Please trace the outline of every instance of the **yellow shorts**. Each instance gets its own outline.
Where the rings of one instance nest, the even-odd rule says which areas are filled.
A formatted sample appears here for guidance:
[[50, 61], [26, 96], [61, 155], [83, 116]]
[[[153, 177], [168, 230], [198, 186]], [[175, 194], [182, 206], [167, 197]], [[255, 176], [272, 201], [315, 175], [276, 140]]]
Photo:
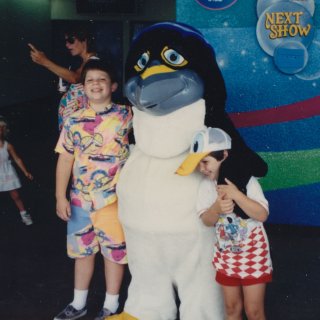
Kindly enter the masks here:
[[68, 256], [72, 258], [79, 258], [96, 254], [100, 249], [103, 256], [109, 260], [121, 264], [127, 263], [126, 246], [123, 231], [120, 223], [118, 219], [118, 207], [117, 201], [105, 207], [93, 212], [86, 211], [79, 207], [71, 206], [71, 217], [68, 223], [67, 248]]

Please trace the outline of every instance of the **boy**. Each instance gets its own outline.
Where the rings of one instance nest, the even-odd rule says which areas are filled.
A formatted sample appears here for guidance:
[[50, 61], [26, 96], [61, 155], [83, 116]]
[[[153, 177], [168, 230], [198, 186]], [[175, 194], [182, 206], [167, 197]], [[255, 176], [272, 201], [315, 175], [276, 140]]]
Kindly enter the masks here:
[[[78, 319], [87, 313], [86, 303], [89, 285], [93, 274], [95, 254], [100, 250], [104, 258], [106, 289], [106, 295], [103, 307], [96, 320], [104, 319], [108, 316], [115, 313], [118, 307], [119, 292], [123, 276], [124, 266], [127, 262], [126, 257], [126, 248], [122, 229], [118, 220], [117, 211], [117, 199], [115, 189], [120, 171], [129, 154], [128, 133], [131, 128], [132, 115], [129, 107], [112, 103], [112, 94], [117, 88], [117, 84], [113, 70], [101, 60], [90, 60], [84, 67], [82, 73], [82, 81], [88, 101], [86, 107], [72, 114], [65, 123], [55, 150], [59, 155], [56, 172], [56, 207], [57, 215], [63, 220], [68, 222], [67, 246], [68, 256], [75, 259], [75, 268], [74, 299], [54, 320]], [[66, 191], [72, 170], [73, 176], [70, 197], [70, 204], [66, 197]]]
[[193, 139], [189, 156], [176, 172], [181, 175], [188, 175], [198, 166], [199, 171], [206, 176], [199, 188], [197, 207], [198, 214], [206, 226], [215, 226], [217, 240], [214, 253], [213, 264], [216, 270], [216, 281], [222, 286], [225, 304], [226, 319], [242, 319], [243, 306], [248, 319], [265, 319], [264, 306], [264, 299], [266, 284], [272, 280], [272, 266], [268, 241], [263, 225], [268, 216], [268, 203], [256, 178], [251, 177], [246, 187], [246, 193], [241, 192], [230, 180], [225, 179], [226, 185], [216, 185], [218, 179], [220, 166], [227, 157], [231, 148], [231, 139], [227, 133], [218, 128], [207, 128], [196, 133]]

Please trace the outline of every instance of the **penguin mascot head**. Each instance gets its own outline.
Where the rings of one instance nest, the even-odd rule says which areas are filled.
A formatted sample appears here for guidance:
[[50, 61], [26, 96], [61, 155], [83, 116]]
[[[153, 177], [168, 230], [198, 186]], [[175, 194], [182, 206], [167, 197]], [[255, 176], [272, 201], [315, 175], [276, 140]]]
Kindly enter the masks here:
[[191, 104], [200, 99], [205, 99], [206, 111], [205, 125], [212, 127], [217, 127], [226, 131], [232, 137], [232, 150], [229, 156], [222, 166], [219, 177], [219, 183], [224, 183], [225, 176], [238, 186], [241, 190], [245, 191], [245, 186], [251, 176], [262, 177], [267, 173], [267, 164], [254, 152], [246, 145], [225, 111], [226, 94], [225, 83], [217, 63], [214, 50], [199, 31], [188, 25], [172, 22], [161, 22], [153, 25], [143, 30], [133, 41], [127, 59], [125, 69], [125, 93], [129, 101], [141, 111], [157, 116], [166, 115]]
[[140, 109], [155, 115], [164, 115], [203, 98], [209, 102], [214, 98], [215, 108], [224, 109], [226, 97], [226, 92], [223, 78], [216, 62], [214, 50], [199, 31], [189, 26], [178, 23], [163, 22], [144, 29], [133, 42], [126, 63], [126, 95], [130, 102]]

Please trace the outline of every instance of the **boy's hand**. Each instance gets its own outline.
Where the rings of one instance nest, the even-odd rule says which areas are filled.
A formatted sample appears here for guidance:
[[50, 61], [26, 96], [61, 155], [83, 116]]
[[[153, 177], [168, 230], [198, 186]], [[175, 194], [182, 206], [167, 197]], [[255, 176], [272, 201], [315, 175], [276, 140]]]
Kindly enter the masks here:
[[227, 184], [228, 185], [218, 185], [217, 188], [218, 193], [225, 194], [225, 197], [234, 200], [235, 202], [238, 196], [239, 198], [239, 193], [241, 193], [235, 184], [234, 184], [229, 180], [226, 177], [225, 180]]
[[63, 199], [57, 199], [56, 206], [56, 212], [59, 218], [60, 218], [65, 221], [68, 221], [70, 218], [71, 214], [71, 210], [69, 201], [65, 198], [61, 198]]

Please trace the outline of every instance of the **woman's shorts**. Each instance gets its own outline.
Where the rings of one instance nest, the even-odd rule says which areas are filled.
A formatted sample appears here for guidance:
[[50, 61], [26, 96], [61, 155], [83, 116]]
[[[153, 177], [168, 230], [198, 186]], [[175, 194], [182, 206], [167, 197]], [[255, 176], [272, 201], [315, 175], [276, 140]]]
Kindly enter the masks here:
[[101, 250], [102, 255], [109, 260], [119, 264], [123, 264], [127, 263], [126, 248], [123, 231], [120, 223], [118, 219], [118, 209], [117, 202], [115, 202], [103, 208], [93, 212], [86, 211], [79, 207], [71, 206], [71, 217], [68, 222], [67, 243], [67, 252], [69, 257], [74, 258], [79, 258], [89, 256], [95, 254]]
[[232, 277], [229, 277], [224, 274], [220, 272], [216, 272], [216, 280], [220, 285], [225, 286], [246, 286], [258, 284], [271, 282], [272, 280], [272, 274], [263, 275], [262, 277], [258, 278], [248, 279], [244, 279]]

